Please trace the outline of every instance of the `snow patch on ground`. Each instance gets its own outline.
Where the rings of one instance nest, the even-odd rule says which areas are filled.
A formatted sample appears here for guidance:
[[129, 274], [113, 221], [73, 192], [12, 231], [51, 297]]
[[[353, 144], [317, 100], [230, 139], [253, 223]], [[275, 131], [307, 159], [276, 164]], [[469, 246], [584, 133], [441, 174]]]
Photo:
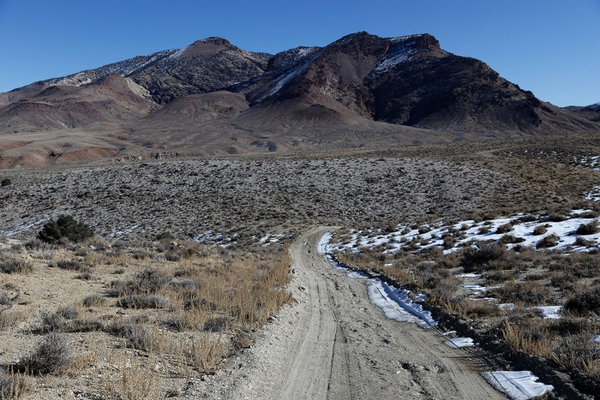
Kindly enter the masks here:
[[380, 63], [375, 67], [374, 72], [379, 73], [384, 72], [393, 67], [399, 64], [409, 60], [411, 55], [414, 53], [414, 49], [404, 47], [389, 55]]
[[[414, 303], [408, 296], [409, 292], [403, 289], [399, 289], [384, 282], [377, 278], [367, 280], [368, 295], [372, 303], [376, 305], [383, 310], [387, 318], [402, 322], [413, 322], [425, 328], [437, 325], [437, 322], [431, 316], [431, 312], [423, 310], [422, 306]], [[320, 239], [317, 245], [317, 254], [322, 256], [336, 269], [346, 271], [349, 278], [368, 278], [364, 273], [351, 271], [337, 263], [333, 259], [329, 254], [329, 244], [332, 237], [332, 233], [325, 233]]]
[[513, 400], [527, 400], [550, 392], [555, 388], [551, 385], [546, 385], [538, 381], [538, 377], [534, 375], [529, 371], [497, 371], [495, 372], [485, 372], [481, 374], [491, 386], [503, 393]]
[[425, 328], [437, 325], [437, 321], [432, 318], [430, 311], [424, 311], [420, 305], [414, 304], [408, 296], [408, 291], [402, 289], [398, 289], [383, 282], [379, 279], [370, 279], [368, 282], [368, 294], [371, 302], [382, 309], [387, 318], [402, 322], [413, 322], [420, 326]]
[[533, 309], [540, 313], [541, 316], [545, 319], [561, 319], [560, 310], [564, 307], [562, 306], [537, 306], [533, 308]]
[[[345, 243], [338, 242], [332, 245], [332, 250], [359, 252], [365, 249], [371, 250], [377, 247], [382, 247], [382, 254], [394, 254], [408, 246], [415, 252], [432, 247], [442, 248], [445, 255], [469, 245], [476, 246], [476, 242], [498, 241], [506, 235], [511, 235], [522, 241], [518, 243], [508, 243], [506, 248], [511, 249], [517, 245], [535, 248], [538, 242], [547, 236], [556, 235], [559, 239], [556, 246], [550, 248], [554, 250], [589, 251], [597, 248], [600, 241], [600, 232], [588, 235], [580, 235], [576, 233], [580, 225], [600, 222], [599, 218], [586, 218], [582, 216], [589, 210], [575, 210], [563, 221], [549, 221], [543, 216], [537, 216], [535, 221], [521, 222], [522, 213], [511, 217], [497, 218], [482, 222], [476, 222], [472, 220], [461, 221], [455, 224], [445, 224], [441, 221], [421, 226], [417, 229], [406, 225], [398, 225], [395, 231], [385, 233], [377, 229], [354, 230], [340, 239]], [[576, 245], [576, 241], [579, 236], [592, 244], [588, 247]], [[450, 248], [445, 242], [443, 237], [450, 234], [456, 239]], [[545, 226], [546, 232], [541, 235], [533, 235], [534, 230], [539, 226]], [[504, 225], [511, 225], [510, 231], [498, 233], [498, 228]], [[600, 200], [600, 186], [597, 195]]]
[[330, 233], [325, 233], [320, 239], [318, 243], [317, 244], [317, 254], [324, 256], [328, 251], [328, 247], [330, 242], [332, 238], [332, 234]]
[[260, 243], [265, 247], [266, 247], [274, 243], [278, 243], [281, 239], [285, 238], [286, 235], [282, 233], [278, 233], [280, 234], [267, 234], [259, 240], [259, 244]]
[[353, 272], [347, 272], [346, 276], [352, 279], [364, 279], [368, 278], [368, 276], [361, 272], [357, 272], [351, 271]]
[[452, 348], [458, 348], [471, 347], [475, 346], [475, 345], [472, 338], [462, 337], [459, 337], [451, 339], [445, 341], [444, 343], [448, 346]]

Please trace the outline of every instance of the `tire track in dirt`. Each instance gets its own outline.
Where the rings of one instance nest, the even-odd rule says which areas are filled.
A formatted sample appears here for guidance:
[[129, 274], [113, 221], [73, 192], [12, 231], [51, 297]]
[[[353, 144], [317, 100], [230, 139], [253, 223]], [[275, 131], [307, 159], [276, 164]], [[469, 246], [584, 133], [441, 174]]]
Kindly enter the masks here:
[[370, 302], [364, 279], [349, 279], [344, 272], [333, 269], [315, 250], [321, 236], [331, 229], [322, 227], [312, 229], [291, 246], [294, 274], [292, 289], [297, 303], [282, 310], [275, 322], [266, 327], [264, 335], [252, 350], [253, 358], [245, 376], [237, 380], [229, 395], [220, 398], [243, 399], [375, 399], [390, 398], [413, 399], [504, 399], [506, 398], [489, 386], [467, 358], [469, 353], [443, 345], [444, 339], [435, 330], [418, 328], [415, 324], [403, 323], [387, 319], [381, 310]]

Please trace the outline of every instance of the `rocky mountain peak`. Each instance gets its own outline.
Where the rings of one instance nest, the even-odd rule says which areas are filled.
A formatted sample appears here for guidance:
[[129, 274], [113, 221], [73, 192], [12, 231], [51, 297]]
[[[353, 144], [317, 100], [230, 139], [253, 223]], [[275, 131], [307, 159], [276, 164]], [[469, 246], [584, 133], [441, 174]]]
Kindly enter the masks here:
[[392, 42], [400, 42], [415, 49], [430, 50], [441, 50], [439, 42], [435, 37], [429, 34], [425, 33], [421, 34], [392, 38]]
[[235, 48], [228, 40], [222, 38], [216, 37], [209, 37], [209, 38], [198, 40], [193, 43], [187, 47], [179, 51], [178, 54], [181, 57], [208, 56], [216, 54], [224, 50], [228, 49]]
[[228, 40], [220, 37], [209, 37], [207, 38], [195, 41], [194, 44], [211, 44], [225, 46], [230, 46], [231, 44]]

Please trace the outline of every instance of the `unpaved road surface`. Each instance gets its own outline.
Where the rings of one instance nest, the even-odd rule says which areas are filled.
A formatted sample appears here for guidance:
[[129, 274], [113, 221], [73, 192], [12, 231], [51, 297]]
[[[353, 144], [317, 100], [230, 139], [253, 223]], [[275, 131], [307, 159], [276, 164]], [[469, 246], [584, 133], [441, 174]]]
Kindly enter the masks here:
[[293, 289], [297, 303], [284, 309], [267, 328], [252, 350], [244, 356], [247, 364], [236, 371], [230, 371], [218, 393], [212, 392], [217, 398], [246, 399], [476, 399], [506, 399], [486, 383], [468, 359], [470, 353], [446, 347], [442, 336], [434, 329], [423, 329], [412, 323], [402, 323], [387, 319], [381, 310], [369, 301], [364, 279], [349, 279], [343, 271], [334, 270], [316, 251], [316, 245], [328, 228], [316, 228], [305, 234], [291, 248], [294, 272]]

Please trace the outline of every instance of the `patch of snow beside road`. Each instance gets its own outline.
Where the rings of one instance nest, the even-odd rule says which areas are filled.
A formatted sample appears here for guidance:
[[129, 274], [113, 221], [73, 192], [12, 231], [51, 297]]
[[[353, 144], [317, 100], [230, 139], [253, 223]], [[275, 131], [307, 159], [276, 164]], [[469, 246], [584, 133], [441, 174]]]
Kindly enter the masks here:
[[498, 371], [494, 372], [486, 372], [481, 375], [496, 389], [506, 394], [511, 400], [526, 400], [543, 395], [555, 389], [552, 385], [546, 385], [538, 381], [538, 377], [534, 375], [529, 371]]

